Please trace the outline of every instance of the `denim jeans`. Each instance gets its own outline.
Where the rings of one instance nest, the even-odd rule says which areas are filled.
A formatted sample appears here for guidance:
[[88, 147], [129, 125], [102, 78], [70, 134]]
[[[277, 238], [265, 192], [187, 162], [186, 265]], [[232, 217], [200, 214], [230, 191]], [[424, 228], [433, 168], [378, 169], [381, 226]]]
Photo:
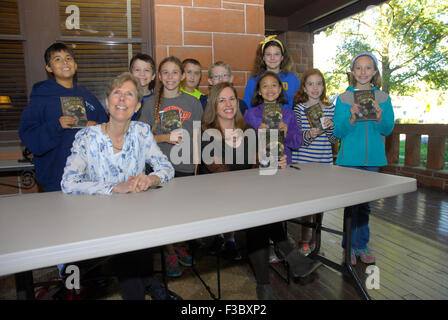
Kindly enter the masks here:
[[[351, 212], [351, 219], [352, 217], [351, 226], [351, 248], [356, 250], [357, 249], [363, 249], [367, 248], [367, 244], [370, 238], [370, 230], [368, 224], [369, 220], [370, 208], [369, 202], [360, 204], [344, 208], [344, 221], [347, 214]], [[370, 171], [373, 172], [378, 172], [380, 167], [372, 167], [360, 166], [358, 167], [349, 167], [351, 168]], [[346, 241], [345, 236], [343, 236], [342, 243], [342, 247], [345, 248]], [[345, 231], [345, 223], [344, 225], [344, 233]]]

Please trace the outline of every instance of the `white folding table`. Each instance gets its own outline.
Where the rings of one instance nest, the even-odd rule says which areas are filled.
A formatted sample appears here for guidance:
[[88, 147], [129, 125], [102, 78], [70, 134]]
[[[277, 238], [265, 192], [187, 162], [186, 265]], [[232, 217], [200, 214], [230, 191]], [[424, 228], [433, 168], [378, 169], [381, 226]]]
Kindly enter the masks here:
[[12, 274], [49, 266], [111, 255], [234, 231], [291, 219], [409, 192], [416, 191], [416, 180], [411, 178], [318, 164], [299, 165], [300, 170], [288, 167], [272, 175], [261, 175], [259, 169], [177, 178], [157, 189], [152, 189], [138, 194], [90, 195], [69, 195], [58, 192], [28, 194], [0, 199], [0, 275]]

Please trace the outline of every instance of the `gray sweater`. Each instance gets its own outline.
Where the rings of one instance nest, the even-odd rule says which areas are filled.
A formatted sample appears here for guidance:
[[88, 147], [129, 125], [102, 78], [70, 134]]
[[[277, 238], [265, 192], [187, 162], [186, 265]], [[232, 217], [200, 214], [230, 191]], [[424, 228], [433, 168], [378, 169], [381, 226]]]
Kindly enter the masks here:
[[[196, 127], [200, 130], [200, 123], [203, 110], [200, 101], [194, 97], [183, 92], [175, 98], [162, 98], [161, 106], [159, 111], [166, 111], [174, 109], [179, 109], [182, 124], [182, 128], [188, 132], [189, 137], [183, 136], [184, 141], [179, 145], [175, 145], [163, 142], [158, 144], [163, 153], [165, 154], [172, 163], [176, 171], [184, 173], [194, 173], [193, 154], [193, 121], [197, 121]], [[152, 127], [154, 126], [155, 118], [154, 114], [156, 102], [156, 97], [153, 95], [144, 102], [140, 116], [137, 120], [147, 123]], [[158, 123], [154, 133], [154, 135], [162, 134], [160, 123]], [[183, 153], [189, 151], [188, 155]]]

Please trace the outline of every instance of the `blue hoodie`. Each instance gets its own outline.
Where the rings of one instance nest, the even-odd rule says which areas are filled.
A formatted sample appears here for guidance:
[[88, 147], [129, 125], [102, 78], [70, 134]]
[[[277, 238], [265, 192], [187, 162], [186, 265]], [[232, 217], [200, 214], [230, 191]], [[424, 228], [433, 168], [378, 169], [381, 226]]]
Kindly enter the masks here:
[[54, 79], [51, 79], [39, 82], [34, 85], [30, 97], [30, 101], [22, 115], [19, 130], [20, 137], [24, 144], [30, 149], [34, 156], [34, 160], [36, 176], [36, 180], [40, 183], [44, 185], [45, 191], [55, 191], [60, 190], [60, 184], [67, 158], [70, 154], [70, 150], [75, 136], [79, 129], [63, 129], [60, 124], [59, 119], [62, 115], [60, 97], [67, 96], [81, 96], [85, 101], [87, 119], [101, 123], [107, 122], [108, 118], [103, 107], [94, 95], [84, 88], [79, 86], [74, 82], [74, 88], [66, 88], [57, 83]]

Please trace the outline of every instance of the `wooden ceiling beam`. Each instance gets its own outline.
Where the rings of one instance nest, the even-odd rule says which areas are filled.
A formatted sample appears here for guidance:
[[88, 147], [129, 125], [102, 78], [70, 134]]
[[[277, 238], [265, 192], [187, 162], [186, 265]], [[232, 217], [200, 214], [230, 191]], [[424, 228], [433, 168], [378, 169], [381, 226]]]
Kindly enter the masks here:
[[311, 1], [306, 5], [302, 8], [289, 16], [288, 17], [288, 30], [297, 30], [302, 26], [310, 23], [316, 20], [324, 17], [330, 13], [336, 12], [348, 6], [350, 6], [358, 2], [358, 0], [346, 1], [348, 0], [320, 0], [316, 1]]
[[296, 7], [283, 7], [284, 11], [289, 10], [290, 15], [284, 14], [280, 16], [275, 16], [270, 13], [268, 8], [266, 8], [265, 19], [265, 28], [267, 32], [284, 32], [291, 31], [316, 32], [324, 29], [341, 20], [365, 10], [369, 6], [378, 5], [387, 1], [385, 0], [318, 0], [306, 2], [296, 3]]
[[384, 2], [384, 0], [361, 0], [353, 4], [335, 12], [331, 13], [326, 16], [297, 28], [297, 31], [308, 32], [317, 32], [323, 30], [337, 22], [351, 16], [359, 13], [367, 9], [368, 6], [373, 6], [378, 5]]

